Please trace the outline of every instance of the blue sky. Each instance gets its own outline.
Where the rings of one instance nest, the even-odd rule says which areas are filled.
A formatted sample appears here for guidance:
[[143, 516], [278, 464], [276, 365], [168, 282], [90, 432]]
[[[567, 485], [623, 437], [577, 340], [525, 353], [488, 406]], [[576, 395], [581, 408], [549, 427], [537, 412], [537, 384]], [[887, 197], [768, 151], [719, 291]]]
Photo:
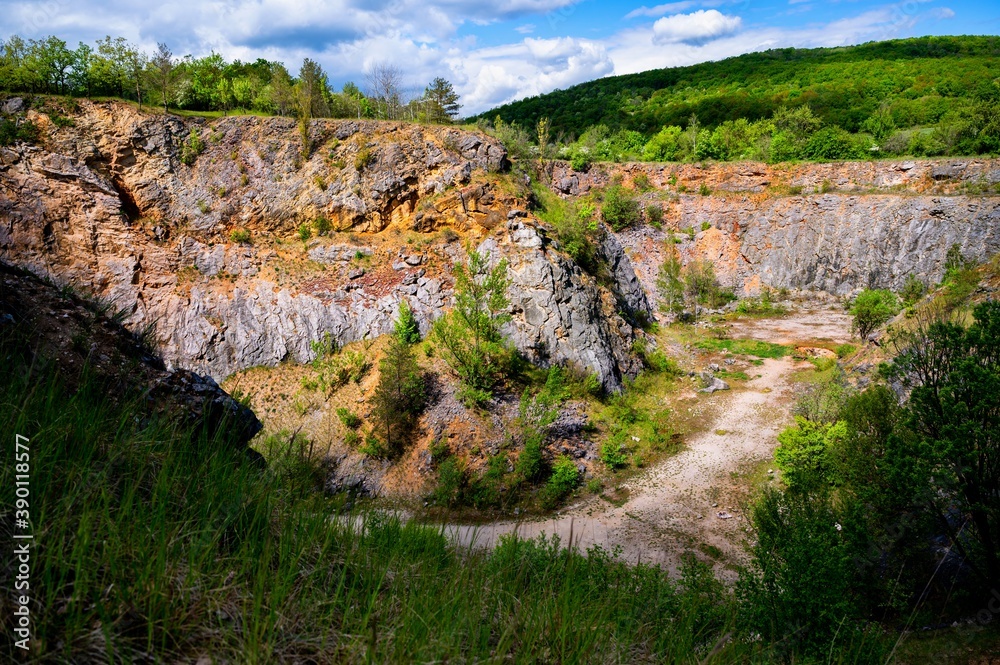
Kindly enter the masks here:
[[463, 113], [477, 113], [507, 101], [606, 76], [719, 59], [766, 48], [833, 46], [920, 35], [1000, 34], [1000, 4], [993, 0], [910, 0], [892, 3], [874, 3], [855, 0], [681, 0], [673, 2], [604, 2], [597, 0], [386, 0], [177, 0], [156, 6], [118, 0], [0, 0], [0, 38], [16, 33], [29, 39], [55, 34], [74, 45], [79, 41], [92, 42], [106, 34], [120, 35], [150, 51], [162, 40], [177, 54], [203, 55], [215, 50], [230, 58], [283, 60], [294, 73], [305, 56], [320, 61], [336, 85], [351, 80], [363, 84], [365, 72], [376, 62], [394, 63], [403, 71], [408, 89], [415, 95], [436, 75], [450, 79], [463, 97]]

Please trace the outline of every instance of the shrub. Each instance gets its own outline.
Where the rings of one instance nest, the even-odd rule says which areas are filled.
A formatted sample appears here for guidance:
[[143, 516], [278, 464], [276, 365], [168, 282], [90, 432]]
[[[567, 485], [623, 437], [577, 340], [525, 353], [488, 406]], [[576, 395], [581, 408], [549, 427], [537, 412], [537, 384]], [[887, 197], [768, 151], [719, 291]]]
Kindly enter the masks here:
[[911, 274], [906, 277], [903, 287], [899, 294], [903, 302], [903, 307], [908, 307], [914, 304], [918, 301], [926, 294], [927, 288], [926, 284], [915, 275]]
[[304, 242], [308, 241], [312, 235], [312, 231], [311, 227], [307, 224], [303, 224], [299, 226], [297, 233], [300, 240]]
[[662, 206], [658, 204], [650, 204], [646, 209], [646, 217], [650, 225], [658, 229], [662, 228], [662, 221], [664, 216], [664, 212]]
[[559, 455], [553, 465], [553, 471], [542, 492], [541, 498], [543, 507], [548, 508], [554, 507], [576, 488], [579, 483], [579, 471], [572, 459], [564, 455]]
[[355, 158], [354, 165], [356, 170], [361, 171], [365, 169], [375, 158], [374, 154], [369, 147], [365, 146], [365, 147], [360, 148]]
[[699, 194], [702, 196], [708, 196], [711, 194], [711, 190], [706, 183], [702, 183], [699, 188]]
[[358, 429], [362, 423], [362, 419], [352, 411], [343, 407], [338, 407], [335, 412], [342, 424], [349, 429], [354, 430]]
[[233, 243], [242, 244], [251, 244], [251, 235], [249, 231], [245, 229], [233, 229], [230, 234], [230, 239]]
[[850, 310], [853, 317], [852, 330], [857, 333], [862, 340], [867, 340], [868, 336], [900, 311], [900, 304], [897, 296], [890, 291], [881, 289], [867, 289], [857, 296]]
[[779, 445], [775, 451], [775, 463], [783, 471], [783, 478], [789, 489], [806, 492], [815, 491], [829, 485], [832, 480], [833, 460], [833, 451], [847, 436], [846, 424], [841, 421], [832, 423], [814, 422], [797, 415], [796, 425], [785, 429], [778, 436]]
[[7, 119], [0, 119], [0, 146], [7, 146], [19, 141], [27, 143], [35, 143], [38, 139], [40, 135], [40, 128], [32, 122], [28, 120], [18, 123], [16, 121]]
[[613, 437], [602, 442], [599, 452], [599, 457], [604, 464], [610, 469], [614, 470], [628, 466], [628, 458], [624, 444]]
[[652, 185], [648, 176], [646, 173], [638, 173], [633, 179], [633, 185], [636, 190], [640, 192], [647, 192], [653, 189]]
[[183, 163], [189, 166], [193, 165], [197, 158], [205, 150], [205, 145], [196, 129], [192, 128], [188, 138], [182, 146], [180, 158]]
[[313, 223], [313, 227], [317, 236], [326, 236], [332, 229], [332, 223], [326, 216], [321, 215], [315, 219]]
[[617, 183], [610, 186], [605, 190], [602, 208], [602, 216], [605, 222], [617, 232], [641, 220], [641, 210], [638, 200], [627, 190]]
[[844, 358], [849, 356], [856, 352], [857, 348], [854, 344], [846, 343], [840, 345], [836, 347], [835, 351], [839, 359], [840, 358]]
[[452, 507], [461, 503], [467, 483], [467, 477], [464, 466], [460, 459], [450, 455], [439, 465], [439, 476], [437, 485], [431, 495], [432, 499], [436, 504]]

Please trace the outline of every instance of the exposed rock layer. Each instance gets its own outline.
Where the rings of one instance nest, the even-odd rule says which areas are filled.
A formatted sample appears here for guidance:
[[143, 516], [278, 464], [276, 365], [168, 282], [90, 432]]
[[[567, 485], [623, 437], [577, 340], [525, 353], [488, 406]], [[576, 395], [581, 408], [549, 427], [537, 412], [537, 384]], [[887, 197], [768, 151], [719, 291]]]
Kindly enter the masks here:
[[[106, 299], [125, 312], [134, 329], [155, 323], [161, 351], [168, 363], [222, 378], [241, 368], [312, 358], [311, 343], [329, 336], [341, 344], [389, 333], [400, 301], [406, 298], [424, 330], [452, 304], [451, 267], [466, 256], [458, 240], [486, 241], [497, 255], [511, 256], [515, 289], [511, 334], [516, 346], [540, 363], [564, 362], [595, 373], [607, 390], [620, 389], [622, 377], [639, 370], [629, 354], [633, 331], [616, 312], [649, 309], [624, 250], [611, 240], [605, 250], [622, 304], [553, 248], [545, 249], [524, 201], [499, 172], [506, 166], [506, 151], [488, 136], [442, 127], [362, 121], [314, 121], [310, 127], [311, 155], [305, 159], [294, 121], [281, 118], [225, 118], [211, 122], [137, 113], [126, 105], [81, 103], [71, 126], [56, 127], [44, 113], [28, 112], [43, 129], [42, 145], [0, 149], [0, 256], [10, 262]], [[190, 167], [180, 157], [194, 130], [206, 147]], [[299, 239], [299, 228], [323, 230], [323, 218], [333, 228], [327, 237]]]
[[[757, 163], [723, 164], [709, 166], [640, 164], [596, 166], [585, 173], [573, 171], [567, 164], [557, 163], [552, 171], [555, 190], [566, 195], [579, 195], [609, 183], [615, 176], [640, 188], [652, 188], [644, 203], [663, 206], [666, 234], [647, 228], [622, 233], [620, 238], [647, 274], [662, 260], [662, 240], [673, 231], [692, 229], [693, 243], [678, 235], [684, 258], [710, 258], [723, 281], [752, 293], [762, 285], [819, 290], [841, 294], [865, 287], [900, 288], [909, 274], [934, 282], [943, 275], [945, 255], [956, 244], [968, 258], [986, 260], [1000, 251], [1000, 159], [953, 159], [940, 161], [929, 160], [771, 166]], [[653, 280], [648, 274], [644, 282], [649, 289]]]

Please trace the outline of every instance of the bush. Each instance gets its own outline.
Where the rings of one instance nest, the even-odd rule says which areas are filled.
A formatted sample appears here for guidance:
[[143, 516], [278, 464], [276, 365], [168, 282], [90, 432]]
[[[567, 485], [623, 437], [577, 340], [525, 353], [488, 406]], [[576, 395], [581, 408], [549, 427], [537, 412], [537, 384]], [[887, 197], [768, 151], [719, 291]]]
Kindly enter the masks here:
[[790, 490], [808, 492], [820, 490], [829, 485], [832, 480], [834, 448], [843, 442], [847, 435], [846, 423], [840, 421], [829, 423], [813, 422], [799, 416], [796, 420], [796, 425], [785, 429], [778, 436], [779, 445], [774, 452], [775, 463], [783, 471], [783, 479]]
[[844, 358], [849, 356], [856, 352], [857, 348], [854, 344], [846, 343], [840, 345], [836, 347], [835, 351], [839, 359], [840, 358]]
[[439, 476], [437, 485], [431, 495], [433, 501], [437, 504], [452, 507], [458, 505], [462, 502], [467, 481], [464, 465], [461, 460], [453, 456], [449, 456], [439, 465]]
[[627, 190], [617, 183], [610, 186], [605, 190], [602, 211], [603, 220], [617, 232], [641, 220], [641, 210], [638, 200]]
[[659, 229], [662, 228], [662, 221], [664, 217], [664, 211], [662, 206], [658, 204], [650, 204], [646, 209], [646, 217], [649, 224], [655, 228]]
[[307, 224], [301, 224], [298, 229], [298, 236], [301, 241], [305, 242], [309, 240], [312, 236], [312, 232], [311, 227]]
[[881, 289], [867, 289], [857, 296], [850, 310], [853, 317], [852, 329], [862, 340], [866, 340], [872, 332], [898, 314], [901, 308], [898, 297], [890, 291]]
[[599, 452], [599, 459], [610, 469], [615, 470], [628, 466], [628, 458], [623, 441], [618, 441], [613, 437], [602, 442]]
[[189, 166], [193, 165], [197, 158], [205, 150], [205, 145], [196, 129], [192, 128], [188, 138], [182, 146], [180, 158], [183, 163]]
[[332, 223], [326, 216], [322, 215], [314, 219], [313, 226], [317, 236], [326, 236], [332, 229]]
[[572, 459], [564, 455], [560, 455], [555, 460], [552, 474], [546, 483], [541, 496], [543, 507], [550, 509], [554, 507], [575, 489], [579, 483], [579, 471]]
[[0, 146], [7, 146], [19, 141], [27, 143], [35, 143], [38, 139], [40, 135], [40, 128], [29, 120], [18, 123], [14, 120], [0, 119]]
[[335, 412], [342, 424], [350, 430], [356, 430], [362, 425], [362, 419], [352, 411], [346, 408], [338, 407]]
[[900, 293], [903, 303], [903, 307], [910, 307], [922, 298], [927, 293], [927, 285], [915, 275], [909, 274]]
[[251, 235], [249, 231], [245, 229], [233, 229], [230, 234], [230, 239], [233, 243], [242, 244], [251, 244]]

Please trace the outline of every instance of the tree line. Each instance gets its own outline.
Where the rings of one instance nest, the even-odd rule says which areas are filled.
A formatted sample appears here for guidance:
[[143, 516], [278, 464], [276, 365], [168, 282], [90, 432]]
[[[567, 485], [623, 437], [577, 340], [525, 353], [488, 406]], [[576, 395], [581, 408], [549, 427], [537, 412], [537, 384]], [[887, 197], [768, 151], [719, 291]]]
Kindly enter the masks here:
[[928, 37], [833, 49], [784, 49], [744, 55], [723, 61], [608, 78], [508, 104], [473, 119], [481, 122], [524, 129], [527, 136], [544, 119], [547, 141], [538, 148], [585, 165], [590, 161], [659, 161], [730, 160], [853, 159], [905, 155], [922, 156], [1000, 153], [1000, 84], [994, 71], [1000, 43], [996, 37]]
[[296, 77], [280, 62], [259, 58], [253, 62], [228, 61], [214, 51], [205, 57], [175, 56], [167, 44], [161, 42], [151, 55], [122, 37], [105, 36], [92, 46], [82, 42], [74, 50], [56, 36], [27, 40], [15, 35], [0, 42], [0, 90], [25, 93], [120, 98], [154, 106], [199, 112], [212, 111], [227, 113], [237, 110], [286, 116], [374, 118], [396, 120], [411, 120], [450, 123], [460, 110], [459, 97], [450, 82], [438, 76], [420, 93], [414, 94], [404, 86], [404, 73], [398, 66], [383, 62], [370, 67], [361, 86], [351, 81], [335, 91], [322, 67], [312, 59], [305, 58]]

